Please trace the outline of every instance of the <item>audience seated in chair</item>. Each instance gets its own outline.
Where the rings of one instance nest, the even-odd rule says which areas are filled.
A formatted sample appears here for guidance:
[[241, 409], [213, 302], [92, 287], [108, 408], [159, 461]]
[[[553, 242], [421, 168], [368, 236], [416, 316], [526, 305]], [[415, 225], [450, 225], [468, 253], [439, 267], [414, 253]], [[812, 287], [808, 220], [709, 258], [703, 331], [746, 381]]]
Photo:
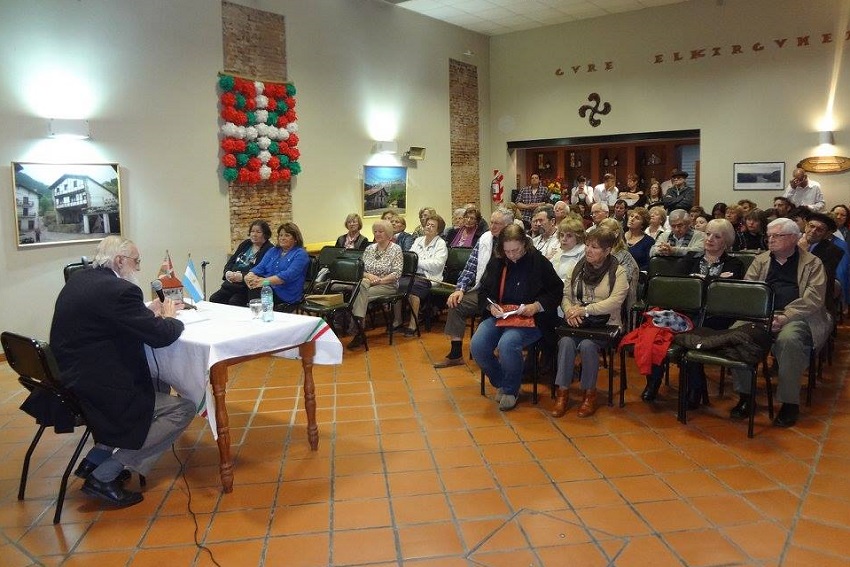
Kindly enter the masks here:
[[360, 250], [364, 250], [369, 244], [368, 238], [361, 234], [363, 224], [360, 215], [356, 213], [350, 213], [346, 218], [344, 224], [347, 232], [339, 237], [336, 242], [335, 246], [339, 248]]
[[273, 247], [269, 240], [271, 236], [271, 229], [266, 221], [257, 220], [251, 223], [249, 230], [249, 238], [242, 242], [231, 256], [225, 266], [223, 272], [223, 282], [220, 289], [211, 295], [209, 299], [212, 302], [245, 307], [248, 303], [249, 290], [244, 281], [245, 275], [260, 262], [267, 251]]
[[[768, 225], [767, 234], [769, 251], [758, 255], [746, 273], [745, 279], [767, 282], [775, 292], [775, 313], [771, 329], [776, 335], [773, 352], [778, 364], [778, 379], [777, 396], [782, 405], [774, 421], [775, 426], [790, 427], [797, 423], [799, 413], [801, 376], [808, 366], [811, 350], [824, 344], [832, 326], [824, 304], [826, 289], [826, 273], [820, 259], [797, 245], [800, 237], [800, 229], [792, 219], [778, 218]], [[731, 417], [740, 419], [749, 416], [749, 381], [746, 372], [733, 370], [734, 387], [741, 397], [731, 412]]]
[[244, 280], [249, 289], [249, 300], [259, 298], [264, 281], [268, 281], [272, 289], [275, 309], [292, 313], [303, 298], [305, 282], [310, 261], [304, 246], [302, 234], [298, 226], [291, 222], [284, 222], [277, 230], [278, 245], [267, 252], [260, 263], [249, 271]]
[[[435, 213], [425, 221], [425, 233], [414, 241], [410, 251], [417, 254], [418, 258], [417, 276], [414, 281], [408, 299], [411, 311], [410, 320], [403, 333], [407, 337], [415, 336], [418, 326], [418, 318], [421, 304], [428, 298], [432, 284], [431, 281], [437, 281], [441, 279], [448, 255], [448, 248], [440, 235], [445, 227], [445, 221]], [[401, 303], [396, 303], [396, 322], [401, 326], [402, 307]], [[407, 283], [403, 277], [399, 288], [404, 288]]]

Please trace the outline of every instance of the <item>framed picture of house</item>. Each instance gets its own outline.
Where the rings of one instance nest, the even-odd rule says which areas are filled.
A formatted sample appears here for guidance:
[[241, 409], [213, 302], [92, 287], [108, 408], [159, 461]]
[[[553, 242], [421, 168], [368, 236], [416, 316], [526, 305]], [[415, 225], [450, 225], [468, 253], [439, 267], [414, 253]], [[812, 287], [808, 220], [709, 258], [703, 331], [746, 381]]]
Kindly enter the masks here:
[[785, 162], [745, 162], [741, 163], [734, 163], [733, 168], [733, 190], [764, 190], [779, 191], [784, 189]]
[[17, 248], [97, 241], [111, 234], [121, 234], [121, 209], [119, 167], [117, 163], [95, 164], [57, 164], [12, 162], [12, 174]]
[[363, 188], [363, 203], [364, 217], [372, 217], [379, 216], [389, 209], [401, 213], [405, 213], [407, 184], [407, 168], [400, 166], [368, 166], [364, 167]]

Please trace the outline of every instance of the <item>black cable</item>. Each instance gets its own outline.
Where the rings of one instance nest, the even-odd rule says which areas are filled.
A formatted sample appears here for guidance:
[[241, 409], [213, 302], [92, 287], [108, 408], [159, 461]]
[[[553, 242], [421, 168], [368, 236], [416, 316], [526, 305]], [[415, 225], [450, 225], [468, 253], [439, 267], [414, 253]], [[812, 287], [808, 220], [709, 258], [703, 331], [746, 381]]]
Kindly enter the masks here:
[[175, 458], [180, 465], [180, 474], [186, 487], [188, 496], [187, 509], [193, 519], [194, 527], [193, 539], [197, 548], [207, 552], [212, 562], [218, 567], [222, 567], [216, 560], [211, 549], [199, 542], [198, 535], [199, 527], [196, 515], [191, 506], [191, 502], [192, 500], [190, 487], [185, 475], [185, 465], [179, 458], [176, 452], [175, 446], [172, 444], [171, 448]]

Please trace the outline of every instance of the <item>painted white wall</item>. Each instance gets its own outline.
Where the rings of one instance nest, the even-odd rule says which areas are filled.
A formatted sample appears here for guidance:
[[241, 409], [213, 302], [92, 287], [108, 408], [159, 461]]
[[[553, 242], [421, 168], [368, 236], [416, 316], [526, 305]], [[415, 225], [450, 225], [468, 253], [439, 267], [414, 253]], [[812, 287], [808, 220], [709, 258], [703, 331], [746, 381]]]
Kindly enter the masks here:
[[[197, 266], [204, 257], [212, 261], [208, 275], [208, 291], [214, 292], [229, 244], [227, 191], [218, 173], [217, 73], [222, 70], [221, 12], [218, 0], [116, 0], [109, 2], [90, 0], [5, 0], [0, 7], [0, 33], [5, 46], [0, 52], [0, 173], [1, 212], [0, 217], [0, 327], [47, 339], [55, 299], [62, 285], [61, 266], [95, 250], [89, 243], [22, 249], [16, 248], [10, 161], [77, 162], [118, 162], [121, 166], [123, 233], [138, 242], [143, 259], [141, 281], [153, 280], [167, 248], [181, 274], [190, 251]], [[288, 76], [296, 83], [303, 171], [293, 188], [293, 215], [308, 241], [330, 240], [342, 233], [345, 214], [360, 210], [361, 167], [371, 158], [373, 115], [385, 113], [398, 117], [395, 137], [401, 150], [413, 145], [427, 147], [427, 159], [409, 172], [409, 208], [415, 210], [428, 204], [446, 212], [450, 208], [448, 61], [452, 57], [478, 65], [482, 104], [482, 131], [487, 125], [488, 38], [373, 0], [245, 0], [245, 5], [286, 15]], [[45, 139], [48, 117], [90, 119], [93, 140], [71, 143]], [[486, 190], [490, 161], [482, 154], [482, 192]], [[466, 49], [477, 53], [471, 60], [463, 57]]]
[[[850, 156], [850, 130], [848, 126], [850, 78], [845, 58], [835, 61], [850, 42], [844, 40], [850, 3], [845, 0], [724, 0], [697, 0], [492, 38], [491, 47], [491, 122], [490, 151], [493, 156], [504, 155], [507, 141], [692, 129], [701, 130], [701, 197], [703, 204], [748, 198], [768, 207], [775, 192], [732, 192], [733, 162], [786, 161], [787, 176], [799, 159], [816, 154], [818, 121], [825, 114], [834, 67], [837, 71], [834, 114], [838, 155]], [[850, 173], [835, 175], [810, 175], [823, 185], [828, 203], [847, 202]], [[593, 91], [612, 104], [612, 111], [596, 129], [577, 113]], [[708, 57], [691, 60], [689, 51], [706, 47]], [[796, 37], [810, 35], [810, 46], [798, 48]], [[833, 33], [833, 43], [822, 44], [821, 33]], [[686, 60], [673, 62], [673, 51], [681, 51]], [[733, 44], [743, 45], [742, 54], [731, 55]], [[711, 47], [722, 47], [721, 56], [711, 57]], [[766, 45], [761, 52], [751, 50], [756, 41]], [[789, 38], [781, 50], [772, 40]], [[664, 54], [665, 63], [655, 64], [655, 54]], [[593, 73], [585, 72], [591, 62], [600, 70]], [[612, 70], [603, 70], [606, 60], [613, 62]], [[561, 77], [554, 73], [559, 67], [565, 72]], [[570, 67], [582, 66], [577, 74]]]

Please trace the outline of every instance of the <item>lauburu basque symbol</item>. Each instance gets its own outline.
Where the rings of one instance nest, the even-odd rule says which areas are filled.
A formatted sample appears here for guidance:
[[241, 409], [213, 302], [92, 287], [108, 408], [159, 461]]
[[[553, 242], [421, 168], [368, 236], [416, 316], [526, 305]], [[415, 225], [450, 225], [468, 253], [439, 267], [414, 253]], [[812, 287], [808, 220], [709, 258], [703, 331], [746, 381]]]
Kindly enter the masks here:
[[578, 111], [579, 115], [583, 118], [589, 114], [589, 122], [592, 127], [596, 127], [601, 124], [601, 120], [596, 118], [596, 114], [607, 115], [611, 110], [611, 106], [609, 102], [605, 102], [600, 109], [601, 98], [598, 93], [592, 93], [588, 96], [587, 100], [594, 103], [593, 106], [586, 104], [581, 106]]

